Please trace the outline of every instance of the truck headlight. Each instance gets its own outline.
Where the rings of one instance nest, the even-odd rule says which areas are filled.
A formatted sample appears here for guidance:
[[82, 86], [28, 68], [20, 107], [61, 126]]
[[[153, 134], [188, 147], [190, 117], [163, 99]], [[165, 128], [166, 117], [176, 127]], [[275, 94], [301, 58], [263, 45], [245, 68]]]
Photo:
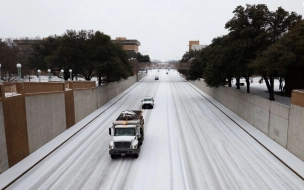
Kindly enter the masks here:
[[137, 145], [133, 146], [132, 145], [132, 149], [137, 149]]
[[114, 147], [115, 146], [109, 145], [109, 149], [113, 149]]

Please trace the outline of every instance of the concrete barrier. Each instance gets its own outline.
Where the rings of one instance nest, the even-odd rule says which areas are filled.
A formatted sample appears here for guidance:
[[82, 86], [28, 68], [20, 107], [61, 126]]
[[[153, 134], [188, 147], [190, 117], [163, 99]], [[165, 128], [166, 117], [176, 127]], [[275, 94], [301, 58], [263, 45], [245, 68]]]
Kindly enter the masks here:
[[269, 129], [269, 134], [268, 136], [276, 142], [285, 148], [287, 148], [287, 144], [288, 130], [289, 125], [288, 122], [289, 122], [290, 108], [287, 106], [271, 101], [270, 106], [270, 110]]
[[94, 88], [96, 86], [96, 82], [94, 81], [71, 81], [73, 82], [68, 82], [68, 87], [71, 89], [83, 89]]
[[7, 149], [6, 141], [5, 128], [4, 123], [3, 106], [1, 99], [0, 102], [0, 174], [9, 168], [8, 160]]
[[287, 149], [288, 150], [299, 158], [304, 161], [304, 109], [304, 91], [302, 90], [294, 90], [292, 93], [291, 105], [290, 109], [289, 122], [288, 132]]
[[51, 94], [39, 95], [39, 94], [32, 96], [25, 97], [26, 109], [26, 114], [28, 137], [30, 154], [35, 151], [54, 138], [66, 130], [66, 121], [65, 106], [65, 102], [64, 93], [57, 93], [55, 94]]
[[98, 108], [97, 99], [96, 88], [92, 88], [94, 89], [82, 90], [74, 90], [74, 99], [75, 117], [75, 121], [76, 123], [94, 111]]
[[5, 90], [4, 85], [0, 85], [0, 165], [0, 174], [50, 141], [70, 127], [84, 118], [112, 99], [146, 76], [146, 74], [141, 74], [137, 76], [130, 77], [129, 79], [111, 83], [101, 86], [95, 87], [95, 82], [75, 82], [75, 84], [71, 82], [61, 83], [15, 83], [16, 96], [10, 97], [5, 97]]
[[[254, 109], [252, 113], [251, 112], [253, 119], [253, 123], [249, 123], [254, 126], [266, 135], [269, 136], [269, 126], [270, 108], [270, 101], [266, 99], [255, 95], [249, 94], [248, 95], [252, 96], [254, 100], [253, 105], [254, 105]], [[242, 92], [245, 94], [247, 94], [247, 93]], [[240, 106], [239, 104], [238, 106]]]
[[146, 74], [140, 74], [137, 78], [137, 76], [130, 77], [129, 79], [120, 81], [118, 82], [112, 82], [105, 85], [99, 86], [93, 89], [85, 90], [74, 89], [74, 95], [75, 117], [75, 121], [76, 123], [109, 101], [137, 82], [137, 80], [140, 80], [146, 76]]
[[[283, 105], [272, 102], [264, 98], [251, 94], [246, 93], [233, 88], [225, 87], [211, 88], [206, 85], [203, 80], [198, 81], [191, 81], [192, 85], [193, 84], [215, 99], [235, 113], [242, 118], [268, 136], [277, 142], [282, 146], [286, 148], [287, 142], [287, 131], [288, 125], [285, 124], [288, 123], [289, 108]], [[275, 121], [280, 121], [279, 123]]]
[[292, 102], [291, 107], [286, 106], [255, 95], [246, 93], [233, 88], [225, 87], [211, 88], [206, 85], [203, 80], [189, 81], [194, 85], [215, 99], [262, 132], [280, 145], [288, 150], [300, 159], [304, 161], [304, 110], [304, 90], [299, 90], [293, 91], [291, 102]]
[[[138, 75], [138, 79], [139, 81], [143, 79], [143, 78], [147, 76], [147, 74], [146, 73], [142, 73]], [[137, 82], [138, 82], [138, 81], [137, 80]]]
[[57, 82], [25, 82], [21, 83], [17, 83], [18, 90], [19, 94], [21, 92], [25, 94], [43, 93], [44, 91], [45, 93], [52, 92], [61, 92], [65, 91], [65, 83]]

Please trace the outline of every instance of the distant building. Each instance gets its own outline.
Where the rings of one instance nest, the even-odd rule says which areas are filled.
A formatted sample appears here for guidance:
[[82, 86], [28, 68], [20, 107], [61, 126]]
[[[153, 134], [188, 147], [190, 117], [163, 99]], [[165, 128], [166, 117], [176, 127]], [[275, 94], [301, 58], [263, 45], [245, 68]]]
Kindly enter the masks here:
[[208, 46], [206, 45], [201, 45], [199, 44], [199, 40], [195, 41], [189, 41], [189, 53], [192, 49], [192, 51], [197, 51], [202, 49]]
[[125, 37], [116, 37], [116, 39], [111, 41], [122, 45], [123, 49], [127, 51], [128, 55], [129, 58], [134, 57], [132, 58], [136, 58], [136, 54], [138, 53], [138, 46], [140, 46], [141, 45], [139, 41], [135, 39], [128, 39]]
[[199, 40], [195, 41], [189, 41], [189, 53], [192, 49], [192, 46], [195, 45], [199, 45]]
[[[126, 37], [118, 37], [114, 40], [111, 41], [122, 45], [123, 49], [127, 51], [128, 55], [129, 58], [134, 57], [132, 58], [136, 58], [136, 54], [138, 53], [138, 46], [140, 46], [141, 45], [139, 41], [135, 39], [126, 39]], [[22, 59], [23, 60], [27, 60], [28, 57], [31, 52], [32, 54], [33, 50], [32, 45], [39, 43], [42, 40], [37, 40], [25, 39], [23, 40], [13, 40], [13, 41], [17, 46], [19, 53], [19, 54]]]
[[208, 46], [206, 45], [192, 45], [191, 49], [192, 47], [192, 51], [197, 51], [202, 49]]
[[32, 45], [37, 44], [41, 42], [41, 40], [33, 40], [29, 39], [26, 39], [22, 40], [13, 40], [13, 42], [17, 45], [19, 56], [21, 60], [19, 61], [26, 62], [27, 59], [29, 55], [33, 52], [33, 48]]

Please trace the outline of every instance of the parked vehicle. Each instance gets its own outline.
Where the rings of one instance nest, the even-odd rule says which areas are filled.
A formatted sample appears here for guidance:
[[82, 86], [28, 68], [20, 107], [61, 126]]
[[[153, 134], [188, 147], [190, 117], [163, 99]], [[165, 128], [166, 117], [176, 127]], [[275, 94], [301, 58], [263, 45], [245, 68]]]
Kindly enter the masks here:
[[127, 110], [123, 111], [113, 123], [112, 127], [109, 128], [109, 135], [113, 136], [113, 138], [110, 142], [109, 147], [109, 153], [111, 156], [111, 158], [115, 158], [115, 157], [120, 155], [124, 156], [125, 155], [132, 155], [136, 158], [138, 158], [140, 152], [140, 148], [143, 142], [144, 138], [144, 121], [141, 110]]
[[157, 76], [156, 75], [155, 80], [159, 80], [159, 77]]

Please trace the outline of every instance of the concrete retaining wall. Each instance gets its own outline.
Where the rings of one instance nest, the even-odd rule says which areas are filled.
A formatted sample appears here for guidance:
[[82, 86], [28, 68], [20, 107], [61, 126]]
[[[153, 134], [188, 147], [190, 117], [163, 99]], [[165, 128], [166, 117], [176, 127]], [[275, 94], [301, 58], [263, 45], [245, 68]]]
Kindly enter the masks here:
[[49, 94], [29, 96], [25, 98], [26, 106], [26, 114], [28, 137], [30, 154], [66, 130], [66, 123], [65, 102], [64, 93], [57, 93], [55, 94]]
[[299, 158], [304, 161], [304, 91], [302, 90], [294, 90], [292, 93], [291, 105], [290, 110], [289, 123], [288, 132], [287, 149]]
[[4, 122], [3, 109], [3, 105], [1, 99], [0, 102], [0, 174], [9, 168], [8, 161], [7, 149], [6, 140], [5, 131]]
[[[77, 122], [81, 120], [103, 105], [146, 76], [146, 74], [142, 74], [119, 82], [114, 82], [106, 85], [95, 87], [95, 82], [78, 83], [73, 84], [67, 83], [32, 83], [18, 83], [9, 85], [15, 85], [18, 90], [18, 96], [10, 97], [5, 97], [4, 85], [0, 85], [0, 149], [0, 173], [1, 173], [41, 147], [60, 134]], [[69, 91], [64, 90], [69, 87]]]
[[275, 102], [271, 101], [270, 106], [270, 112], [269, 131], [268, 136], [279, 144], [285, 148], [287, 148], [288, 131], [289, 125], [290, 108], [284, 105], [279, 104]]
[[136, 83], [136, 76], [132, 77], [127, 80], [122, 80], [124, 81], [110, 83], [106, 85], [98, 87], [97, 91], [98, 103], [98, 107], [100, 107], [119, 94], [131, 86]]
[[142, 73], [138, 75], [138, 80], [140, 80], [147, 76], [147, 74], [143, 73]]
[[[290, 114], [290, 109], [289, 107], [266, 99], [255, 95], [246, 93], [233, 88], [225, 87], [213, 88], [209, 88], [202, 80], [198, 81], [199, 80], [190, 82], [206, 93], [211, 96], [225, 106], [245, 120], [252, 125], [268, 136], [283, 147], [286, 148], [290, 137], [290, 131], [289, 133], [290, 128], [288, 123], [290, 122], [289, 115], [294, 115], [294, 113]], [[297, 142], [289, 142], [294, 145]], [[304, 147], [301, 152], [304, 154]], [[304, 145], [304, 140], [300, 142]], [[292, 141], [300, 141], [295, 139]], [[300, 159], [304, 160], [304, 156]], [[293, 121], [297, 118], [292, 118]], [[303, 135], [301, 139], [304, 139], [304, 137]], [[304, 115], [301, 116], [304, 118]], [[301, 122], [304, 123], [304, 120]], [[301, 133], [304, 134], [304, 131]], [[290, 147], [294, 147], [293, 145]]]
[[[74, 95], [75, 117], [75, 121], [76, 123], [94, 111], [99, 108], [112, 99], [137, 82], [137, 78], [138, 77], [135, 76], [131, 77], [127, 80], [123, 80], [118, 82], [114, 82], [91, 89], [87, 90], [82, 90], [75, 89], [74, 91]], [[146, 76], [146, 74], [142, 74], [138, 76], [139, 81], [140, 80]]]
[[74, 98], [75, 116], [75, 121], [76, 123], [97, 109], [97, 101], [96, 88], [92, 88], [94, 89], [84, 90], [74, 90]]

